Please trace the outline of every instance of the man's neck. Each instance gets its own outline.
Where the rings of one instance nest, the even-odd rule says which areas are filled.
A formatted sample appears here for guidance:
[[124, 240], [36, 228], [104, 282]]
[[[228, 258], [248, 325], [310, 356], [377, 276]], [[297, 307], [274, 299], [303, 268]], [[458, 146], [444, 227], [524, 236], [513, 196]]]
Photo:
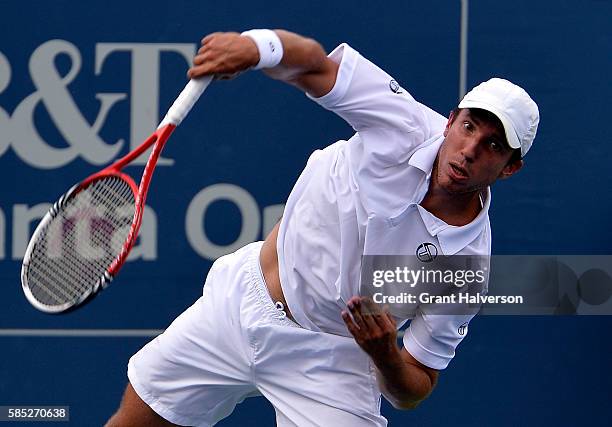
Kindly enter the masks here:
[[482, 208], [480, 198], [480, 191], [475, 191], [470, 193], [458, 194], [451, 194], [436, 184], [435, 180], [432, 176], [428, 190], [420, 205], [438, 218], [450, 225], [457, 226], [462, 226], [467, 224], [474, 220]]

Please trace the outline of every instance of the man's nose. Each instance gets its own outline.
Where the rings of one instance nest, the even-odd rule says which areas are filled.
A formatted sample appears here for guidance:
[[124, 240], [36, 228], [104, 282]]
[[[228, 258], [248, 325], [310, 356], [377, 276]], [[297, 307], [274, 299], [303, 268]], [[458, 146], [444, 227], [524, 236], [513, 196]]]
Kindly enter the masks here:
[[461, 153], [467, 162], [472, 162], [476, 160], [478, 156], [479, 144], [479, 138], [475, 137], [470, 137], [465, 140], [462, 148]]

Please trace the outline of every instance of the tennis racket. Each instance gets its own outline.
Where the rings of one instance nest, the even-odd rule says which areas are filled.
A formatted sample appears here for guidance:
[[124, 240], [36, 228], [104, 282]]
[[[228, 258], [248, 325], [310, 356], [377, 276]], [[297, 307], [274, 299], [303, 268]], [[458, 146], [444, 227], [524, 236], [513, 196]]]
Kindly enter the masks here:
[[[153, 173], [162, 150], [169, 137], [189, 112], [211, 81], [212, 76], [190, 80], [173, 104], [156, 130], [138, 147], [108, 167], [90, 176], [70, 189], [55, 202], [36, 228], [28, 245], [23, 261], [21, 273], [22, 288], [29, 302], [38, 309], [47, 313], [62, 313], [77, 307], [88, 301], [111, 282], [123, 265], [136, 241], [140, 227], [147, 194]], [[152, 146], [152, 150], [145, 167], [138, 187], [132, 178], [120, 171]]]

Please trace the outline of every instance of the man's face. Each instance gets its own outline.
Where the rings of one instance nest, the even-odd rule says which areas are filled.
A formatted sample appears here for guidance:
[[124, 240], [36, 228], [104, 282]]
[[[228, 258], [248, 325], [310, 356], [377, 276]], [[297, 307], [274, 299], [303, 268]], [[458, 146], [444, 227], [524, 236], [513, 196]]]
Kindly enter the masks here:
[[492, 120], [485, 115], [472, 113], [467, 109], [462, 109], [456, 114], [452, 112], [444, 133], [445, 139], [439, 151], [435, 171], [434, 184], [452, 194], [472, 193], [483, 189], [490, 185], [499, 178], [506, 178], [517, 172], [522, 166], [522, 160], [509, 163], [513, 151], [507, 144], [504, 130], [499, 120]]

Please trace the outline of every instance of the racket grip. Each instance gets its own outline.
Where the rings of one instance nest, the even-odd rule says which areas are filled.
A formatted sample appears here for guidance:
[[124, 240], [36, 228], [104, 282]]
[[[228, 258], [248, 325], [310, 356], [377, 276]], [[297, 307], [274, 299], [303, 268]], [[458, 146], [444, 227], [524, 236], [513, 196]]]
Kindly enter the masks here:
[[206, 88], [211, 82], [214, 76], [206, 76], [199, 78], [190, 80], [169, 109], [166, 115], [158, 127], [160, 129], [168, 124], [172, 124], [176, 126], [180, 124], [190, 111]]

